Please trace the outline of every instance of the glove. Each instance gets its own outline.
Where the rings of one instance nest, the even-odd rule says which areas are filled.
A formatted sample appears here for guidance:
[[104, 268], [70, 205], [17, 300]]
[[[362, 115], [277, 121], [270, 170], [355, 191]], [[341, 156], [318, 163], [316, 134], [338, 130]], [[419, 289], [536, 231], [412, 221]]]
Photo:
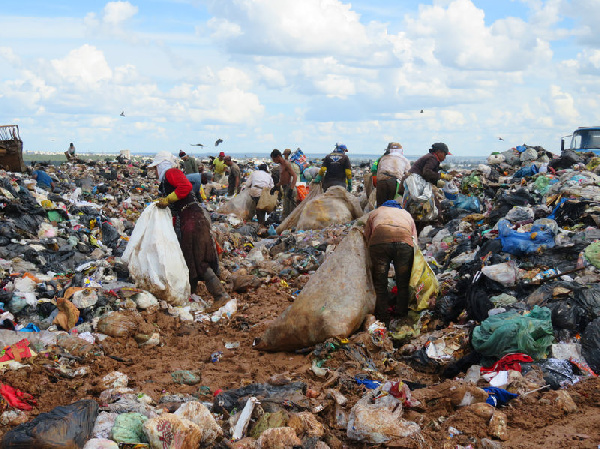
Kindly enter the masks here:
[[315, 183], [320, 183], [322, 181], [322, 177], [321, 175], [317, 175], [314, 180]]
[[445, 186], [445, 181], [441, 179], [439, 181], [438, 179], [436, 186], [437, 184], [437, 187], [441, 189], [442, 188]]
[[163, 209], [169, 206], [169, 201], [167, 197], [162, 197], [157, 200], [157, 206], [162, 209]]
[[452, 176], [448, 174], [444, 173], [441, 173], [440, 178], [441, 176], [441, 179], [447, 180], [451, 180], [452, 178]]
[[294, 194], [294, 189], [292, 189], [290, 188], [287, 193], [287, 196], [289, 200], [293, 200]]
[[270, 194], [272, 195], [276, 192], [277, 188], [278, 187], [273, 187], [272, 189], [271, 187]]
[[352, 180], [353, 179], [349, 178], [347, 180], [347, 191], [350, 192], [352, 191]]
[[169, 204], [176, 202], [180, 198], [178, 198], [176, 193], [175, 194], [175, 190], [165, 197], [159, 198], [158, 202], [157, 204], [159, 208], [165, 208], [169, 206]]

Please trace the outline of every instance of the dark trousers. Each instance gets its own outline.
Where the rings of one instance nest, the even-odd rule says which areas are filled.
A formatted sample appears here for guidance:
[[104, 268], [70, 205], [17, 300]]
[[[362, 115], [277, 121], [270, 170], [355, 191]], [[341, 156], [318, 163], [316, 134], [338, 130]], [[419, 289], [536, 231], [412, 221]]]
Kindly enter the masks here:
[[[404, 316], [408, 313], [409, 293], [409, 284], [414, 256], [414, 250], [412, 246], [402, 242], [393, 242], [373, 245], [369, 246], [369, 251], [372, 267], [372, 277], [376, 294], [376, 300], [375, 315], [377, 319], [382, 321], [388, 326], [390, 322], [390, 307], [395, 306], [397, 315]], [[388, 274], [391, 262], [394, 264], [396, 285], [398, 292], [395, 302], [390, 296], [388, 292]]]
[[397, 186], [397, 178], [393, 177], [394, 178], [379, 179], [379, 177], [377, 181], [376, 196], [377, 207], [381, 206], [385, 201], [394, 199], [396, 194]]
[[264, 226], [265, 225], [266, 217], [266, 211], [262, 210], [257, 210], [256, 207], [258, 203], [260, 197], [251, 197], [253, 202], [252, 209], [248, 212], [250, 212], [249, 217], [249, 221], [253, 219], [255, 214], [257, 217], [257, 219], [260, 226]]

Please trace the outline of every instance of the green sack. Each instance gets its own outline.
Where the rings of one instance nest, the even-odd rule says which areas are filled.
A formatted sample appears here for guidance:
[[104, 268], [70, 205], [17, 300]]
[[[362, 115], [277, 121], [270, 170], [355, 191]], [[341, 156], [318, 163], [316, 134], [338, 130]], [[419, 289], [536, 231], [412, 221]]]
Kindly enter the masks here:
[[524, 353], [536, 360], [545, 358], [548, 350], [554, 339], [550, 308], [535, 306], [530, 313], [522, 315], [515, 311], [510, 311], [492, 316], [483, 321], [480, 326], [475, 327], [472, 336], [472, 347], [484, 356], [484, 361], [493, 363], [509, 353]]
[[534, 182], [535, 188], [540, 194], [545, 195], [548, 191], [550, 188], [550, 179], [547, 177], [543, 175], [539, 175]]
[[600, 268], [600, 242], [594, 242], [585, 248], [584, 254], [588, 261], [597, 268]]
[[115, 423], [111, 431], [111, 439], [119, 443], [145, 443], [148, 441], [143, 428], [144, 423], [149, 419], [147, 417], [139, 413], [122, 413], [117, 416]]

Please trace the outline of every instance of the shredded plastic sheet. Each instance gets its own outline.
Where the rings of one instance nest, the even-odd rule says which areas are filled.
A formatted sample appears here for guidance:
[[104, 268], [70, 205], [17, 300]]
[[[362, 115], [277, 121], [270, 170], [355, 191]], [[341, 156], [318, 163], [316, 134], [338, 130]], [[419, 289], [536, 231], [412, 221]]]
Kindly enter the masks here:
[[405, 191], [402, 200], [402, 207], [410, 213], [414, 217], [415, 221], [432, 221], [436, 219], [438, 215], [438, 211], [435, 203], [433, 189], [431, 184], [418, 174], [411, 174], [404, 182]]

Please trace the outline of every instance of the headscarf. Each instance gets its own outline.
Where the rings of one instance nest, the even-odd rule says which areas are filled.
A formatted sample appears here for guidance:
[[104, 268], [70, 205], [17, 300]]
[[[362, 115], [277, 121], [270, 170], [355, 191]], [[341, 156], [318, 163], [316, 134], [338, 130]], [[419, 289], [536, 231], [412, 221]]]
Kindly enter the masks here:
[[159, 181], [162, 181], [167, 170], [176, 166], [175, 156], [168, 152], [164, 151], [156, 154], [152, 163], [147, 167], [156, 167], [158, 171]]
[[391, 207], [395, 208], [402, 209], [402, 206], [395, 200], [388, 200], [379, 206], [387, 207]]

